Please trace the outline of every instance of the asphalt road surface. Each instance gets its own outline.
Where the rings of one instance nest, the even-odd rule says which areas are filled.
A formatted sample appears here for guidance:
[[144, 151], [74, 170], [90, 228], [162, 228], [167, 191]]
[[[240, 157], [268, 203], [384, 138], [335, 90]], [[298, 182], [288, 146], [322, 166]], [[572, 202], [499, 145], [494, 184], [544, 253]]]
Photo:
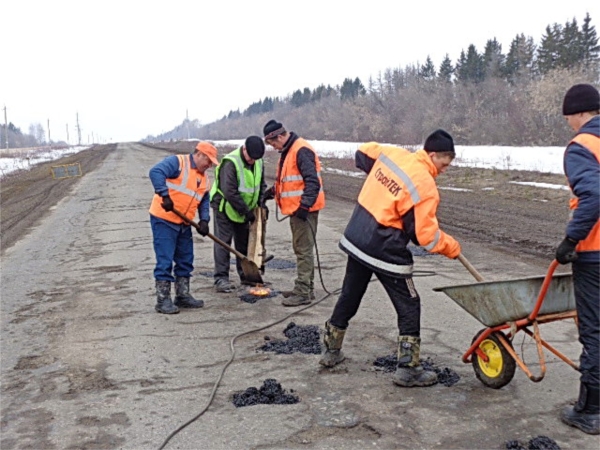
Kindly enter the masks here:
[[[353, 209], [353, 198], [344, 198], [360, 187], [360, 181], [329, 178], [331, 194], [320, 218], [317, 240], [323, 284], [316, 291], [318, 303], [294, 315], [301, 308], [284, 308], [279, 295], [249, 304], [238, 300], [245, 290], [219, 295], [212, 290], [212, 241], [195, 235], [196, 262], [191, 291], [207, 306], [168, 317], [154, 312], [153, 250], [148, 211], [152, 190], [147, 170], [170, 152], [131, 143], [96, 148], [68, 158], [82, 162], [83, 178], [52, 181], [46, 166], [2, 181], [1, 362], [1, 449], [158, 449], [173, 431], [196, 416], [206, 406], [224, 366], [230, 359], [233, 336], [266, 327], [235, 340], [235, 358], [225, 372], [207, 412], [170, 439], [166, 449], [392, 449], [502, 449], [510, 439], [525, 442], [537, 436], [550, 436], [564, 449], [598, 449], [600, 440], [560, 423], [558, 411], [577, 397], [579, 373], [547, 352], [547, 373], [543, 381], [534, 384], [519, 368], [510, 384], [496, 391], [483, 385], [475, 376], [472, 366], [460, 360], [482, 325], [434, 287], [475, 282], [460, 262], [433, 255], [416, 256], [416, 268], [423, 275], [414, 280], [422, 298], [422, 357], [456, 372], [461, 380], [449, 387], [440, 384], [426, 388], [399, 388], [392, 383], [390, 375], [374, 369], [373, 360], [396, 352], [397, 328], [392, 306], [380, 284], [373, 282], [347, 332], [344, 349], [348, 359], [334, 370], [320, 369], [317, 355], [266, 353], [258, 350], [267, 336], [281, 340], [288, 322], [323, 327], [338, 296], [326, 294], [340, 289], [346, 258], [336, 245]], [[531, 205], [540, 203], [516, 196], [512, 203], [503, 198], [497, 204], [474, 196], [467, 204], [444, 191], [442, 199], [455, 206], [459, 220], [452, 222], [452, 209], [440, 211], [443, 227], [460, 238], [464, 254], [488, 281], [544, 274], [551, 259], [548, 248], [561, 236], [566, 214], [552, 214], [552, 209], [537, 211]], [[238, 408], [232, 404], [232, 394], [260, 384], [272, 377], [301, 398], [294, 405], [260, 405]], [[542, 336], [575, 361], [581, 351], [573, 320], [541, 325]], [[268, 226], [268, 250], [281, 262], [294, 262], [288, 221], [277, 222], [273, 210]], [[291, 288], [295, 270], [268, 268], [264, 278], [274, 290]], [[535, 374], [540, 368], [534, 343], [520, 333], [513, 343]], [[531, 215], [527, 226], [517, 227], [514, 217]], [[495, 224], [488, 234], [478, 219]]]

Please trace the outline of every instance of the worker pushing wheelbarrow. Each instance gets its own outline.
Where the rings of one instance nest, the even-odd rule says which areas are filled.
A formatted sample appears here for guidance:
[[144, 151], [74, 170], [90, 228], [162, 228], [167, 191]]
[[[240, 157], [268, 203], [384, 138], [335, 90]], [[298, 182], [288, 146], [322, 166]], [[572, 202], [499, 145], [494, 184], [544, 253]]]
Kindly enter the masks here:
[[[551, 322], [568, 319], [577, 319], [571, 274], [553, 275], [558, 263], [555, 259], [551, 264], [545, 276], [489, 282], [481, 281], [475, 284], [441, 287], [433, 290], [443, 292], [486, 327], [478, 332], [474, 338], [470, 347], [461, 358], [463, 362], [472, 364], [477, 378], [486, 386], [498, 389], [508, 384], [514, 376], [517, 364], [533, 382], [539, 382], [545, 377], [546, 368], [543, 347], [577, 370], [576, 364], [541, 337], [539, 325]], [[515, 351], [511, 342], [520, 331], [531, 337], [536, 343], [541, 370], [539, 375], [534, 375], [522, 359]]]

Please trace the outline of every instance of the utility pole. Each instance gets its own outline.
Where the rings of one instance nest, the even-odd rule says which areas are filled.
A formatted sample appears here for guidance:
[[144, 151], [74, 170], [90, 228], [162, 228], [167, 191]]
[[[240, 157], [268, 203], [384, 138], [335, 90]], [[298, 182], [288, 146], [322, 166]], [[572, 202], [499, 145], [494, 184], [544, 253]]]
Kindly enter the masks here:
[[6, 150], [8, 150], [9, 149], [8, 136], [7, 114], [7, 109], [5, 104], [4, 106], [4, 110], [5, 128], [5, 140]]
[[48, 144], [49, 148], [51, 146], [51, 142], [50, 127], [50, 123], [49, 119], [47, 119], [48, 135]]
[[189, 141], [190, 137], [190, 127], [188, 115], [188, 111], [186, 108], [186, 116], [187, 134], [187, 138]]
[[66, 140], [68, 146], [69, 144], [69, 133], [68, 122], [66, 125]]
[[81, 146], [81, 131], [78, 118], [78, 113], [76, 113], [76, 127], [78, 134], [78, 145]]

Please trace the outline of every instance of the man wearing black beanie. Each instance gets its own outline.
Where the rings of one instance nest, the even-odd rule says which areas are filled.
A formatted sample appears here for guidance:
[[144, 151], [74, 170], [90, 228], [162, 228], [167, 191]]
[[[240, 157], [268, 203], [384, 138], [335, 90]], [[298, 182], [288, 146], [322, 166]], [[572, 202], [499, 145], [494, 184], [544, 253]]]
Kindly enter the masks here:
[[368, 174], [362, 188], [355, 208], [338, 246], [348, 255], [342, 290], [330, 318], [325, 325], [324, 350], [320, 365], [331, 367], [343, 362], [342, 343], [350, 321], [357, 312], [374, 273], [390, 298], [397, 315], [398, 339], [398, 364], [392, 381], [401, 387], [428, 386], [437, 383], [437, 375], [431, 371], [425, 371], [420, 363], [420, 326], [421, 302], [412, 280], [413, 256], [407, 248], [410, 241], [433, 253], [441, 254], [449, 258], [457, 258], [461, 251], [460, 243], [440, 229], [436, 215], [439, 199], [435, 178], [446, 171], [455, 157], [454, 143], [449, 133], [440, 129], [427, 136], [423, 149], [413, 153], [403, 148], [371, 142], [361, 145], [355, 154], [356, 166]]
[[293, 132], [288, 132], [280, 122], [271, 119], [263, 128], [265, 142], [280, 153], [275, 183], [265, 194], [265, 199], [275, 199], [279, 210], [284, 214], [290, 216], [290, 227], [292, 235], [292, 246], [296, 257], [297, 273], [293, 289], [281, 292], [284, 298], [281, 305], [291, 307], [309, 304], [314, 297], [314, 249], [317, 230], [319, 212], [325, 205], [325, 196], [322, 182], [320, 161], [313, 147], [304, 139]]
[[[215, 181], [211, 189], [211, 205], [214, 211], [214, 235], [229, 245], [233, 242], [237, 250], [246, 256], [248, 248], [250, 224], [256, 220], [254, 209], [263, 202], [263, 197], [266, 187], [264, 179], [263, 158], [265, 147], [263, 140], [258, 136], [249, 136], [243, 145], [222, 158], [221, 163], [215, 168]], [[236, 288], [229, 280], [230, 252], [215, 242], [214, 247], [214, 279], [216, 292], [232, 292]], [[236, 268], [242, 284], [246, 281], [244, 277], [240, 259], [236, 257]]]
[[573, 282], [578, 322], [579, 340], [584, 348], [580, 358], [580, 389], [578, 401], [574, 406], [568, 406], [562, 411], [561, 418], [564, 423], [576, 427], [589, 434], [600, 434], [600, 240], [600, 95], [596, 88], [588, 84], [578, 84], [571, 87], [564, 97], [562, 110], [568, 125], [577, 133], [569, 143], [564, 154], [564, 170], [575, 198], [570, 201], [571, 218], [567, 226], [565, 237], [556, 250], [556, 260], [561, 264], [572, 263]]

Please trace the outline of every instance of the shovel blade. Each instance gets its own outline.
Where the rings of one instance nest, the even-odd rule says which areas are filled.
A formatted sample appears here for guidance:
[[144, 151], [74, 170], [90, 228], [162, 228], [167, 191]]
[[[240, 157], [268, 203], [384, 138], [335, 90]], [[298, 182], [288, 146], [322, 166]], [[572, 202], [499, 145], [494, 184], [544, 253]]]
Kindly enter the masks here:
[[247, 281], [260, 284], [264, 284], [258, 266], [253, 262], [246, 258], [241, 259], [242, 270]]

